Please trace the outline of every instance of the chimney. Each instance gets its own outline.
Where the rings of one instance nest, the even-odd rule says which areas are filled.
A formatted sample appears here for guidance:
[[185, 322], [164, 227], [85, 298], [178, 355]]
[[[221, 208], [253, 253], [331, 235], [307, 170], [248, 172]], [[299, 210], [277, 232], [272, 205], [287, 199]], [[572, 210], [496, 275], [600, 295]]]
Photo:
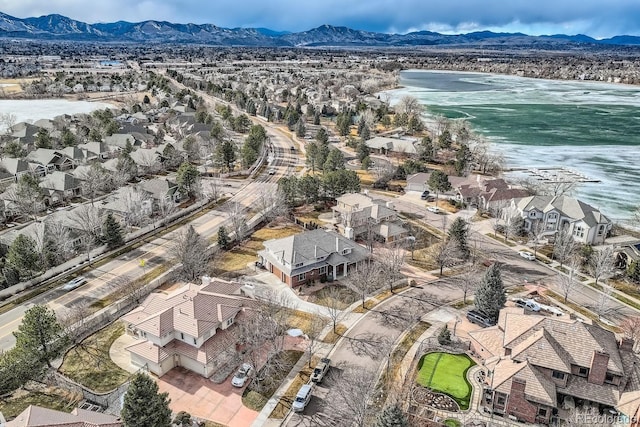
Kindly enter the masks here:
[[604, 384], [606, 376], [608, 363], [609, 359], [609, 355], [603, 351], [594, 350], [592, 357], [588, 380], [589, 383], [600, 385]]
[[338, 254], [340, 252], [339, 247], [339, 237], [336, 236], [336, 246], [335, 250]]
[[634, 339], [630, 338], [623, 337], [620, 341], [619, 344], [619, 349], [623, 351], [625, 351], [632, 352], [634, 347], [635, 343]]
[[207, 275], [205, 275], [201, 277], [202, 285], [203, 287], [208, 286], [211, 282], [211, 278]]

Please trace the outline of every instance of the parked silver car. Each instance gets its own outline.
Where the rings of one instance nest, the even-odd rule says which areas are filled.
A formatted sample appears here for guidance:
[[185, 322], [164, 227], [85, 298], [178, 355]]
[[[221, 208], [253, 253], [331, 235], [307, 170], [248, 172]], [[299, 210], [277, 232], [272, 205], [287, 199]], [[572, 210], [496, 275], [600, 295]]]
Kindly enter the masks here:
[[234, 387], [243, 387], [250, 376], [253, 369], [252, 365], [247, 363], [243, 363], [239, 369], [236, 372], [231, 382]]

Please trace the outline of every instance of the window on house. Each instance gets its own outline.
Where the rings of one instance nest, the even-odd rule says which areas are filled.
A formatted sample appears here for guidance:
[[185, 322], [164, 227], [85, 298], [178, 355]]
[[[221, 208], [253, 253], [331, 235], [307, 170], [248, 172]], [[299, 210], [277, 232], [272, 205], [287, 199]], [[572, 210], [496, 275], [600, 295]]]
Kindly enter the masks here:
[[585, 377], [587, 377], [589, 372], [589, 368], [584, 367], [580, 367], [578, 371], [578, 375]]
[[553, 370], [552, 375], [553, 378], [563, 380], [565, 377], [565, 373]]
[[496, 404], [500, 405], [504, 405], [506, 401], [506, 397], [504, 395], [500, 394], [496, 396]]
[[540, 407], [539, 409], [538, 407], [538, 416], [542, 417], [546, 417], [547, 415], [547, 409], [545, 408]]
[[232, 318], [228, 319], [226, 322], [226, 326], [231, 326], [229, 325], [233, 324], [234, 319]]
[[604, 234], [604, 232], [605, 226], [603, 225], [599, 225], [597, 234], [600, 236]]
[[303, 274], [298, 275], [298, 281], [301, 281], [306, 279], [306, 273], [301, 273]]
[[346, 248], [342, 250], [342, 255], [345, 255], [350, 253], [351, 252], [351, 248]]
[[297, 263], [296, 265], [295, 263], [295, 268], [302, 267], [304, 263]]
[[584, 229], [580, 226], [576, 226], [574, 230], [574, 235], [578, 237], [584, 237]]
[[610, 373], [607, 372], [605, 376], [605, 378], [604, 382], [606, 383], [610, 383], [610, 384], [614, 382], [614, 376]]
[[319, 268], [319, 274], [326, 274], [327, 270], [327, 267], [325, 266], [323, 266]]

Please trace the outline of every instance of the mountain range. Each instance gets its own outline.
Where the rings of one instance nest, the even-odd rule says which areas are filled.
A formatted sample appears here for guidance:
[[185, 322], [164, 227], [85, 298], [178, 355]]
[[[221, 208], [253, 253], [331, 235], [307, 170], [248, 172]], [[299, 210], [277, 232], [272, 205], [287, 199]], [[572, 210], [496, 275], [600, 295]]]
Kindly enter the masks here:
[[412, 32], [405, 34], [392, 34], [371, 32], [336, 26], [325, 25], [303, 32], [274, 31], [266, 28], [224, 28], [209, 24], [182, 24], [151, 20], [135, 23], [120, 21], [112, 23], [89, 24], [56, 14], [21, 19], [0, 12], [0, 38], [106, 42], [193, 43], [223, 46], [306, 47], [336, 46], [349, 47], [396, 47], [446, 45], [489, 46], [504, 46], [559, 47], [566, 44], [617, 45], [640, 45], [640, 37], [623, 35], [605, 39], [595, 39], [585, 35], [567, 35], [531, 36], [520, 33], [499, 33], [484, 31], [453, 35], [448, 35], [427, 31]]

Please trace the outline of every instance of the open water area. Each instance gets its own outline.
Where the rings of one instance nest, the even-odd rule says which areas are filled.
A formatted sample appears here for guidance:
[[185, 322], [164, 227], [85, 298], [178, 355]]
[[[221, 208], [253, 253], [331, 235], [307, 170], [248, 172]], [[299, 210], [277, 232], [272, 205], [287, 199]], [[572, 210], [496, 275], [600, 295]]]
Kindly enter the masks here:
[[634, 209], [640, 205], [640, 87], [624, 85], [576, 81], [558, 81], [489, 74], [414, 70], [401, 72], [400, 81], [402, 88], [387, 92], [392, 104], [405, 95], [415, 96], [425, 106], [428, 116], [442, 115], [452, 119], [467, 119], [475, 131], [484, 135], [492, 142], [492, 148], [503, 153], [507, 168], [522, 167], [530, 168], [559, 167], [569, 168], [600, 182], [580, 184], [574, 195], [601, 210], [614, 221], [622, 221], [629, 218]]

